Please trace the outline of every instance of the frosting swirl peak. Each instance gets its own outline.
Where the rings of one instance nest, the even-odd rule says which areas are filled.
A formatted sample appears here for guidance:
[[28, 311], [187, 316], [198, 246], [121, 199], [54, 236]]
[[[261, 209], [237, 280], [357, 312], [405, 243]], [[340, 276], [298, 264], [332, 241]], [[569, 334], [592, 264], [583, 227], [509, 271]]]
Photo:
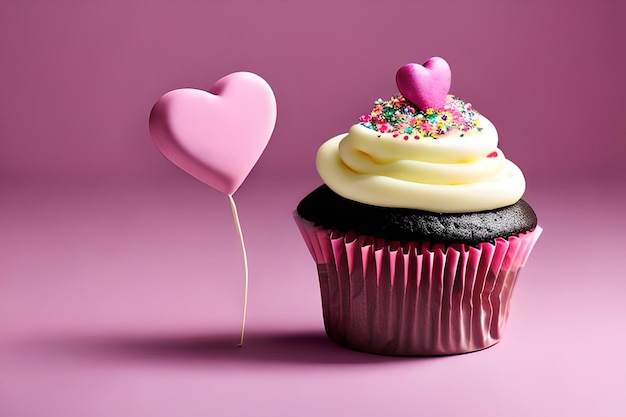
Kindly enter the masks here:
[[339, 195], [352, 200], [376, 206], [409, 208], [442, 213], [454, 213], [484, 211], [511, 205], [520, 199], [525, 189], [524, 175], [517, 166], [505, 158], [503, 153], [497, 148], [498, 138], [496, 129], [488, 119], [476, 113], [471, 122], [475, 127], [466, 129], [454, 126], [436, 137], [400, 133], [396, 131], [384, 132], [373, 130], [362, 123], [353, 125], [347, 134], [337, 136], [324, 143], [318, 151], [316, 164], [318, 172], [326, 184]]

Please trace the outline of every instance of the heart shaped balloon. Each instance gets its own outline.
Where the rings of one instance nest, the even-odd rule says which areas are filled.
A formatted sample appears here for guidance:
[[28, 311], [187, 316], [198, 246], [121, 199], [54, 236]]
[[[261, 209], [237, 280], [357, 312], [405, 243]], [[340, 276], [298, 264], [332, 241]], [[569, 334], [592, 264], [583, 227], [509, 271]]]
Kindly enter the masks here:
[[152, 138], [161, 152], [176, 165], [199, 180], [227, 195], [231, 195], [239, 188], [262, 154], [272, 134], [276, 120], [276, 102], [273, 92], [266, 81], [257, 75], [249, 72], [236, 72], [223, 77], [208, 91], [186, 88], [171, 91], [163, 95], [155, 104], [149, 117], [149, 127]]
[[399, 90], [402, 95], [416, 106], [423, 110], [430, 108], [437, 110], [441, 109], [445, 104], [447, 95], [449, 91], [451, 83], [451, 73], [449, 65], [443, 58], [432, 57], [422, 65], [412, 63], [405, 65], [399, 69], [396, 75], [396, 82]]

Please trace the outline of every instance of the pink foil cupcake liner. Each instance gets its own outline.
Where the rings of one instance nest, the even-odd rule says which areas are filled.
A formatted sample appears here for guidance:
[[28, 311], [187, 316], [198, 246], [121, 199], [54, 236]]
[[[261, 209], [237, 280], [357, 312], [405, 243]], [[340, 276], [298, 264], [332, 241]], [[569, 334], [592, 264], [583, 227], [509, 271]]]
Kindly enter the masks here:
[[500, 340], [509, 315], [510, 301], [517, 278], [542, 230], [539, 226], [531, 231], [507, 239], [497, 238], [494, 243], [481, 243], [477, 246], [462, 244], [402, 243], [347, 233], [340, 233], [319, 227], [293, 213], [297, 224], [318, 269], [325, 329], [330, 338], [339, 345], [367, 352], [391, 355], [444, 355], [471, 352], [489, 347]]

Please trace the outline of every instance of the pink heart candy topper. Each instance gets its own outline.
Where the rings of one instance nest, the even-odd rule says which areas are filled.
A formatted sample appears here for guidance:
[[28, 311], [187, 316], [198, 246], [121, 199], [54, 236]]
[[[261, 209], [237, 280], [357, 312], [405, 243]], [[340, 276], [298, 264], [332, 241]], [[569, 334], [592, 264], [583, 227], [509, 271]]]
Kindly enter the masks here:
[[450, 89], [451, 81], [451, 73], [449, 65], [444, 59], [437, 57], [433, 57], [428, 60], [422, 65], [412, 63], [405, 65], [399, 69], [396, 75], [396, 83], [401, 94], [408, 100], [418, 107], [423, 110], [430, 108], [437, 110], [441, 109], [445, 104], [447, 95]]
[[276, 101], [273, 93], [267, 82], [257, 75], [249, 72], [236, 72], [221, 78], [209, 91], [187, 88], [173, 90], [163, 95], [155, 104], [150, 114], [149, 127], [152, 138], [161, 152], [176, 165], [199, 180], [227, 195], [232, 195], [241, 185], [260, 157], [268, 143], [276, 123]]

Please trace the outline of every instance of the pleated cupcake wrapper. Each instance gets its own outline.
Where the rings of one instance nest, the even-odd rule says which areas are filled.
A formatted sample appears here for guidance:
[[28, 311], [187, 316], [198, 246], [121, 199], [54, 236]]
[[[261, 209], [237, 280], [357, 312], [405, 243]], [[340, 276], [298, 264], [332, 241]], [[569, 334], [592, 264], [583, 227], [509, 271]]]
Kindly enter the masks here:
[[318, 227], [294, 214], [297, 224], [318, 269], [325, 329], [330, 338], [340, 345], [368, 352], [393, 355], [442, 355], [469, 352], [489, 347], [500, 340], [509, 315], [510, 300], [517, 278], [542, 230], [539, 226], [531, 231], [507, 239], [497, 238], [494, 243], [481, 243], [477, 246], [461, 244], [401, 243], [350, 233], [344, 234]]

